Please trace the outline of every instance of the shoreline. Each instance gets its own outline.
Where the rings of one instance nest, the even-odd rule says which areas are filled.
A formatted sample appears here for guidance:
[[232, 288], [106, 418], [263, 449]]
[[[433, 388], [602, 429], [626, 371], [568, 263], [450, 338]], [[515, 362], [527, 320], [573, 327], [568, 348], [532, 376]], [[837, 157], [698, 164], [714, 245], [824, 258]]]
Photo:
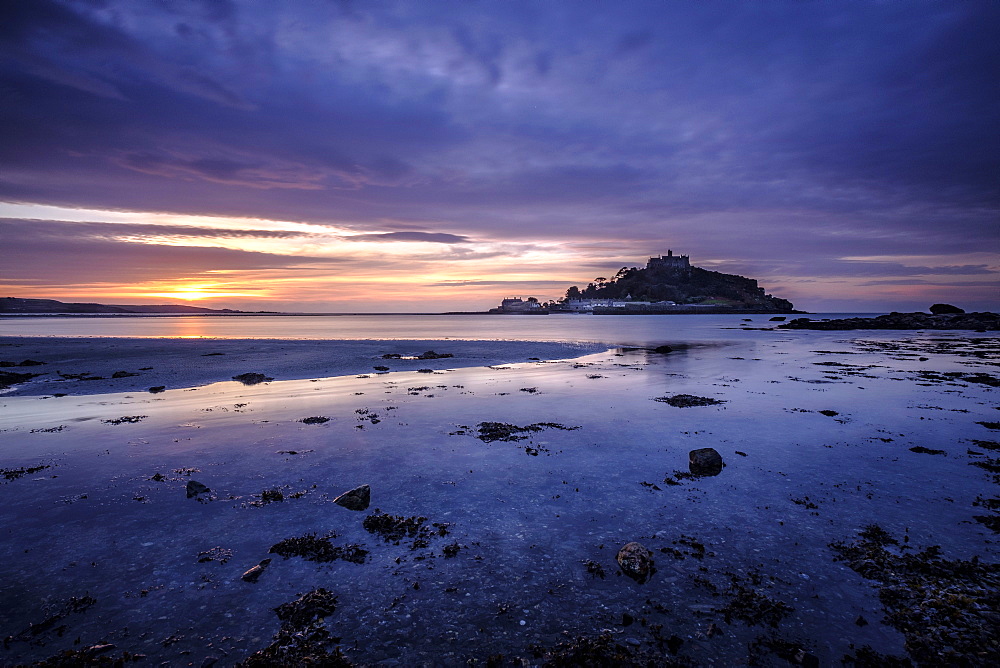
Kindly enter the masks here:
[[[564, 359], [609, 349], [609, 344], [537, 342], [529, 341], [425, 340], [210, 339], [77, 337], [30, 337], [0, 336], [0, 362], [6, 363], [2, 371], [36, 376], [0, 391], [0, 396], [34, 396], [58, 394], [86, 395], [144, 391], [154, 388], [179, 389], [232, 380], [238, 374], [258, 373], [275, 380], [297, 380], [396, 371], [438, 370], [524, 362], [534, 359]], [[418, 359], [423, 354], [432, 351], [448, 357]], [[382, 358], [397, 354], [400, 358]]]

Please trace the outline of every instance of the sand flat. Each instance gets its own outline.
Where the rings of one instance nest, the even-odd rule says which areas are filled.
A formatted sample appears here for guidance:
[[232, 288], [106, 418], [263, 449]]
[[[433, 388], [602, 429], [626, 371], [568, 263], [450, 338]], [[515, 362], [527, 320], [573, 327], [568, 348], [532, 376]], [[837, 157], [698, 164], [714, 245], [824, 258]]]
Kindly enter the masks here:
[[[903, 655], [905, 636], [885, 623], [877, 587], [834, 557], [829, 543], [853, 540], [866, 525], [877, 524], [915, 549], [941, 544], [945, 558], [996, 560], [994, 533], [973, 518], [988, 512], [976, 500], [996, 496], [996, 484], [980, 463], [997, 454], [975, 444], [998, 439], [996, 389], [974, 374], [992, 374], [997, 338], [780, 334], [761, 332], [742, 343], [691, 346], [663, 356], [642, 350], [599, 352], [570, 359], [459, 367], [454, 362], [429, 374], [415, 371], [278, 380], [249, 387], [229, 381], [150, 393], [9, 396], [0, 401], [0, 460], [5, 470], [37, 470], [0, 483], [5, 589], [0, 632], [12, 638], [3, 658], [12, 663], [49, 657], [61, 650], [107, 642], [157, 661], [234, 664], [268, 645], [281, 626], [272, 609], [320, 586], [337, 595], [337, 611], [322, 622], [352, 662], [457, 665], [497, 654], [531, 657], [529, 646], [553, 647], [569, 638], [596, 636], [605, 628], [622, 647], [663, 655], [666, 638], [681, 638], [678, 655], [695, 662], [746, 663], [748, 647], [764, 636], [801, 644], [825, 665], [866, 644], [885, 654]], [[309, 535], [368, 551], [363, 563], [283, 558], [268, 550], [283, 540]], [[376, 510], [445, 527], [445, 532], [387, 542], [363, 525]], [[652, 549], [658, 570], [644, 585], [619, 575], [614, 553], [630, 540]], [[716, 447], [727, 465], [717, 477], [684, 477], [690, 449]], [[89, 596], [96, 602], [59, 618], [66, 633], [42, 632], [26, 641], [22, 631], [66, 611], [67, 602]], [[332, 504], [334, 497], [363, 483], [371, 486], [371, 508], [357, 513]], [[536, 428], [489, 442], [477, 437], [487, 421]], [[723, 402], [680, 409], [655, 399], [682, 393]], [[239, 577], [266, 557], [273, 560], [254, 584]], [[762, 607], [744, 619], [732, 613], [747, 599]], [[188, 499], [190, 480], [205, 484], [212, 492]], [[398, 341], [361, 344], [404, 348]], [[944, 453], [913, 452], [918, 445]]]

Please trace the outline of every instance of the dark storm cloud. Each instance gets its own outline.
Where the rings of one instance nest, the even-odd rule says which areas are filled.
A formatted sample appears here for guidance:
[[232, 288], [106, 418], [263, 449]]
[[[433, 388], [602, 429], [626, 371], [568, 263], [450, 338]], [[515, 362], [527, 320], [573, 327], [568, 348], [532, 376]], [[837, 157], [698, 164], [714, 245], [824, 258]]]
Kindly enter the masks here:
[[429, 225], [456, 233], [430, 239], [451, 245], [467, 238], [580, 241], [609, 238], [653, 255], [665, 244], [748, 264], [794, 258], [803, 277], [810, 271], [882, 276], [887, 267], [835, 262], [837, 257], [954, 254], [996, 248], [1000, 182], [1000, 134], [994, 129], [1000, 96], [994, 73], [1000, 69], [1000, 4], [987, 2], [827, 3], [504, 2], [367, 3], [35, 0], [0, 7], [0, 199], [90, 208], [242, 216], [352, 225], [361, 232]]

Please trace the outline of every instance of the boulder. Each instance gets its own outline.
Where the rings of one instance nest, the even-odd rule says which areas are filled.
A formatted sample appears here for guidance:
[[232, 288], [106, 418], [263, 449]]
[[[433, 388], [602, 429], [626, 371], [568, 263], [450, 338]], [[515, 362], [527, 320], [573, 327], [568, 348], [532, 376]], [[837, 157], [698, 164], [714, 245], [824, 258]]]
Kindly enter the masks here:
[[346, 492], [334, 499], [334, 503], [350, 510], [361, 511], [368, 509], [370, 502], [370, 486], [365, 484]]
[[639, 543], [632, 541], [623, 546], [617, 554], [616, 559], [623, 573], [640, 584], [645, 583], [655, 572], [655, 567], [651, 551]]
[[662, 345], [653, 349], [653, 353], [666, 354], [673, 352], [673, 348], [668, 345]]
[[693, 450], [689, 452], [689, 468], [691, 474], [701, 476], [715, 476], [722, 472], [723, 465], [723, 461], [720, 453], [713, 448], [702, 448]]
[[247, 582], [255, 583], [271, 562], [271, 558], [266, 558], [242, 574], [241, 579]]
[[451, 358], [454, 355], [450, 353], [445, 353], [441, 354], [437, 353], [432, 350], [429, 350], [416, 357], [418, 359], [423, 360]]
[[199, 482], [193, 480], [189, 480], [186, 487], [187, 498], [191, 498], [196, 497], [200, 494], [210, 492], [210, 488]]
[[232, 377], [232, 379], [242, 383], [245, 385], [254, 385], [275, 380], [271, 377], [263, 375], [265, 374], [249, 372], [241, 374]]
[[958, 307], [948, 304], [939, 303], [931, 305], [929, 309], [930, 313], [934, 315], [951, 314], [965, 314], [964, 310]]

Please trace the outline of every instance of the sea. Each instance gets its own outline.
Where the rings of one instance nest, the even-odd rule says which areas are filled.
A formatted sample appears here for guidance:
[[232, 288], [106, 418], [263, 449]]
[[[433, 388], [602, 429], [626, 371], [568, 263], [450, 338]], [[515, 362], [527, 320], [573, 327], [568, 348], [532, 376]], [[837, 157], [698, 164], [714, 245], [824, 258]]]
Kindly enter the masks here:
[[309, 340], [415, 339], [426, 340], [510, 340], [605, 343], [624, 346], [646, 346], [675, 340], [694, 341], [723, 341], [741, 337], [739, 330], [779, 325], [772, 318], [784, 317], [788, 320], [800, 317], [816, 319], [872, 316], [858, 313], [825, 313], [786, 316], [727, 314], [634, 315], [628, 316], [577, 314], [552, 314], [544, 316], [511, 316], [480, 314], [444, 315], [396, 314], [307, 315], [75, 316], [16, 316], [0, 318], [0, 336], [109, 337], [140, 338], [302, 339]]

